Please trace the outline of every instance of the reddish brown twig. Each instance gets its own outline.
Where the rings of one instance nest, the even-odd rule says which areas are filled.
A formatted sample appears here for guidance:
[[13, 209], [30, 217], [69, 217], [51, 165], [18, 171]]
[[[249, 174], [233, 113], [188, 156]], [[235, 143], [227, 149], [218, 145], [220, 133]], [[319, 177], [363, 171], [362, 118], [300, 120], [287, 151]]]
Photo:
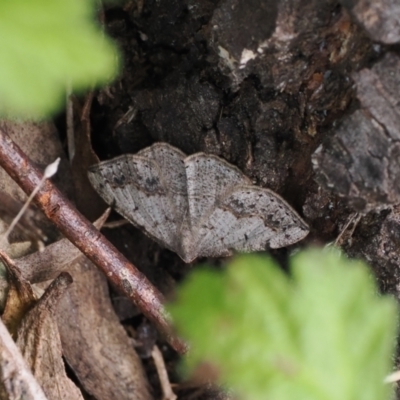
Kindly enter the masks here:
[[[141, 311], [154, 323], [160, 332], [164, 334], [173, 348], [180, 353], [184, 353], [186, 349], [184, 342], [174, 335], [168, 316], [163, 306], [163, 296], [148, 280], [145, 276], [124, 257], [88, 220], [87, 221], [48, 179], [35, 197], [34, 201], [45, 214], [70, 241], [104, 272], [108, 279], [136, 304]], [[39, 183], [43, 175], [31, 162], [18, 146], [13, 142], [0, 124], [0, 164], [15, 181], [27, 194], [31, 193]]]

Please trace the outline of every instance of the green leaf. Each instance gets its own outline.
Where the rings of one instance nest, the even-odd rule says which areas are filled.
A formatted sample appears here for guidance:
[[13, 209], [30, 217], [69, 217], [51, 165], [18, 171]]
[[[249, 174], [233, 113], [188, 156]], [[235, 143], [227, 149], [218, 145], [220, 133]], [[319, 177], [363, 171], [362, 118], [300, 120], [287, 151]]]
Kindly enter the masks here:
[[117, 70], [117, 53], [109, 39], [103, 35], [100, 28], [95, 22], [94, 2], [89, 0], [0, 0], [0, 114], [11, 116], [43, 117], [56, 110], [60, 107], [64, 99], [67, 85], [71, 85], [72, 89], [79, 91], [94, 84], [104, 83], [112, 78]]
[[192, 369], [202, 361], [210, 362], [220, 372], [221, 382], [235, 389], [241, 398], [249, 400], [277, 399], [282, 400], [379, 400], [389, 400], [392, 387], [383, 384], [384, 377], [391, 371], [397, 324], [397, 306], [395, 300], [387, 296], [378, 296], [375, 284], [367, 268], [362, 262], [349, 260], [336, 251], [320, 251], [314, 250], [301, 253], [291, 259], [291, 277], [282, 272], [271, 259], [253, 255], [240, 256], [230, 264], [224, 272], [217, 272], [207, 268], [195, 271], [178, 291], [178, 300], [169, 307], [179, 330], [191, 343], [191, 350], [186, 360], [187, 368]]

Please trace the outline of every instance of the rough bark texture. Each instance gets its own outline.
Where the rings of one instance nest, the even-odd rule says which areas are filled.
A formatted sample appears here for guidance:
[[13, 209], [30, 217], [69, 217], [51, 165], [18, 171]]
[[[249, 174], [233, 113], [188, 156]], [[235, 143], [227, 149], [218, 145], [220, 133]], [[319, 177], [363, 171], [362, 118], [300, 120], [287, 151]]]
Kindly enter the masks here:
[[317, 175], [321, 182], [347, 198], [354, 207], [360, 211], [375, 209], [398, 203], [400, 198], [399, 180], [400, 176], [399, 144], [400, 134], [400, 111], [399, 106], [400, 100], [398, 92], [400, 85], [400, 57], [389, 53], [370, 69], [364, 69], [353, 75], [357, 90], [357, 97], [359, 101], [359, 109], [343, 119], [332, 138], [328, 139], [316, 152], [313, 158]]
[[[176, 0], [129, 3], [122, 9], [117, 7], [106, 10], [106, 27], [117, 40], [124, 53], [125, 67], [119, 81], [95, 99], [92, 117], [92, 135], [95, 148], [103, 160], [122, 153], [135, 152], [156, 141], [165, 141], [189, 154], [199, 151], [214, 153], [236, 165], [257, 184], [276, 191], [305, 217], [313, 229], [307, 241], [323, 243], [335, 238], [349, 214], [348, 204], [319, 186], [315, 180], [310, 157], [326, 135], [332, 135], [334, 126], [348, 111], [356, 97], [352, 73], [369, 66], [382, 54], [382, 48], [374, 44], [345, 7], [334, 1], [251, 1], [237, 0], [213, 1]], [[127, 250], [144, 271], [150, 263], [148, 252], [155, 252], [148, 242], [139, 235]], [[169, 273], [175, 278], [187, 269], [170, 253], [163, 251], [158, 265], [166, 265]], [[281, 250], [275, 255], [286, 254]]]

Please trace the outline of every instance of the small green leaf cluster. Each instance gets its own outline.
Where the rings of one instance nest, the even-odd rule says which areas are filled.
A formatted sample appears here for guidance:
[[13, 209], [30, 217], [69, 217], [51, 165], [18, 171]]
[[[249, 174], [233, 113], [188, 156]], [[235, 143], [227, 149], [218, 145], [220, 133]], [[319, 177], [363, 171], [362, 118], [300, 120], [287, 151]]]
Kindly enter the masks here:
[[74, 90], [82, 90], [95, 84], [104, 83], [111, 79], [117, 71], [118, 59], [116, 51], [110, 40], [102, 34], [100, 27], [95, 22], [95, 2], [88, 0], [0, 0], [0, 115], [24, 117], [43, 117], [60, 108], [68, 85]]
[[178, 291], [177, 301], [169, 307], [180, 332], [189, 340], [191, 347], [186, 363], [189, 370], [204, 360], [210, 363], [220, 372], [221, 383], [233, 388], [241, 399], [254, 400], [268, 399], [291, 400], [388, 400], [391, 396], [392, 387], [383, 383], [384, 377], [391, 371], [397, 324], [397, 306], [395, 300], [388, 296], [379, 296], [368, 268], [361, 261], [351, 261], [336, 251], [309, 250], [298, 254], [292, 258], [290, 275], [285, 274], [271, 259], [255, 255], [239, 256], [222, 272], [206, 268], [195, 271]]

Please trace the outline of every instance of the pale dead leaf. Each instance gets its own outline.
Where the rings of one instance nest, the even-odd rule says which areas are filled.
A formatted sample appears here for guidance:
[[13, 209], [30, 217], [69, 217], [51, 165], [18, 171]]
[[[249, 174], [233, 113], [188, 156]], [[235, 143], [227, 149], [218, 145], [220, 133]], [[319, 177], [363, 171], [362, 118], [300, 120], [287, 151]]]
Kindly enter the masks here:
[[32, 374], [16, 345], [2, 321], [0, 319], [0, 398], [4, 400], [48, 400], [42, 389]]
[[72, 381], [66, 376], [65, 367], [62, 357], [62, 353], [60, 337], [55, 315], [57, 305], [69, 286], [72, 282], [71, 276], [67, 273], [61, 273], [58, 278], [51, 283], [42, 297], [35, 306], [24, 318], [18, 332], [17, 344], [26, 361], [32, 370], [33, 374], [43, 389], [49, 399], [83, 400], [82, 394]]

